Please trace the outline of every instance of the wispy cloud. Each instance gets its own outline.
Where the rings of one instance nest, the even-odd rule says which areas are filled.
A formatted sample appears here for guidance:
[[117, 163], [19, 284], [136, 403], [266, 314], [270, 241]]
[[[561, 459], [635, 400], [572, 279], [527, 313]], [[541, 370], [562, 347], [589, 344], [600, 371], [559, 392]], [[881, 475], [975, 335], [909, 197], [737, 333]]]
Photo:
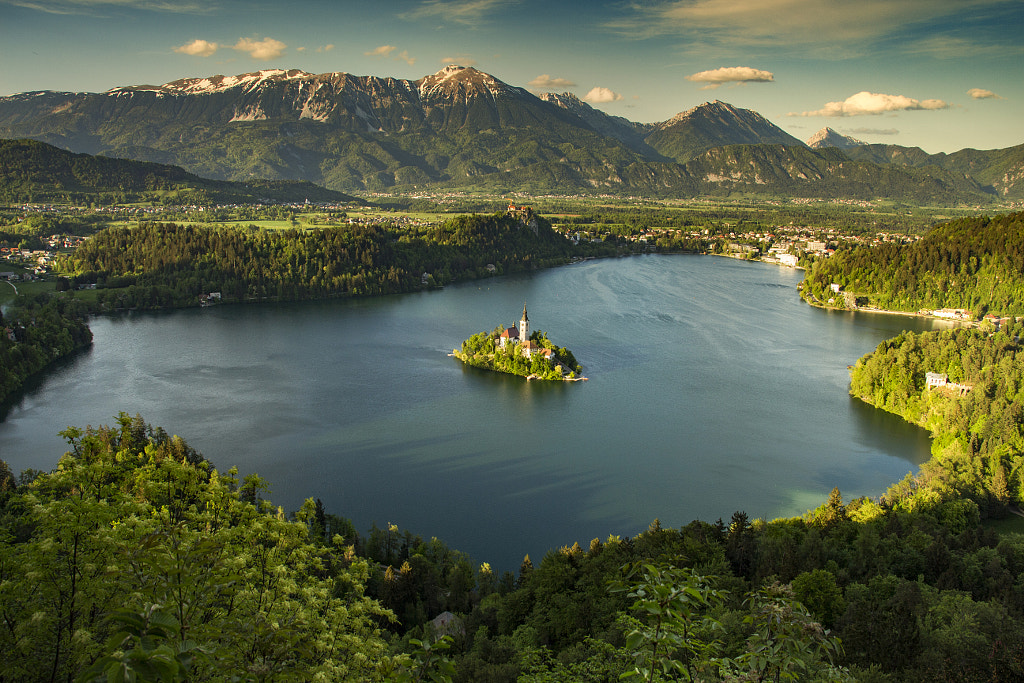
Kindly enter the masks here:
[[774, 82], [774, 76], [772, 72], [757, 69], [749, 67], [723, 67], [717, 69], [699, 72], [686, 77], [690, 81], [707, 84], [701, 89], [715, 89], [726, 83]]
[[249, 54], [253, 59], [264, 60], [269, 60], [278, 58], [283, 55], [287, 45], [281, 41], [271, 38], [264, 38], [260, 40], [249, 38], [240, 38], [236, 44], [232, 46], [232, 49]]
[[471, 26], [479, 25], [487, 16], [512, 4], [509, 0], [426, 0], [416, 9], [400, 14], [400, 18], [411, 20], [434, 19]]
[[318, 53], [324, 53], [332, 51], [336, 46], [333, 44], [328, 44], [321, 46], [317, 47], [315, 51]]
[[860, 52], [875, 41], [905, 35], [908, 30], [957, 16], [968, 17], [990, 8], [1011, 8], [1017, 0], [862, 0], [853, 3], [848, 0], [653, 0], [631, 5], [632, 12], [605, 24], [607, 28], [624, 36], [642, 39], [658, 36], [679, 36], [694, 44], [740, 46], [785, 46], [791, 50], [796, 46], [824, 53], [854, 50]]
[[861, 128], [843, 129], [843, 132], [851, 134], [864, 135], [889, 136], [898, 135], [900, 131], [895, 128], [889, 128], [883, 129], [860, 127]]
[[196, 39], [191, 42], [184, 45], [173, 48], [174, 52], [193, 56], [208, 57], [216, 53], [219, 47], [217, 43], [208, 41], [201, 39]]
[[185, 0], [178, 2], [171, 0], [0, 0], [0, 4], [6, 4], [47, 13], [61, 15], [83, 15], [104, 13], [114, 9], [135, 9], [163, 13], [186, 14], [207, 14], [218, 8], [215, 3], [203, 3]]
[[553, 77], [547, 74], [542, 74], [527, 83], [528, 86], [536, 88], [549, 89], [568, 88], [575, 87], [577, 84], [569, 79]]
[[972, 88], [967, 91], [968, 95], [974, 99], [1004, 99], [1001, 96], [990, 90], [978, 88]]
[[967, 57], [990, 56], [1015, 54], [1024, 56], [1024, 45], [1016, 44], [1010, 45], [998, 42], [982, 42], [965, 37], [943, 33], [911, 40], [901, 45], [901, 50], [905, 53], [923, 55], [937, 59], [962, 60]]
[[623, 100], [624, 99], [621, 94], [614, 92], [610, 89], [605, 87], [594, 87], [581, 99], [591, 104], [606, 103]]
[[[398, 61], [405, 61], [409, 66], [413, 66], [416, 62], [416, 58], [409, 55], [408, 51], [404, 50], [396, 54], [394, 54], [398, 47], [391, 45], [380, 45], [376, 49], [362, 53], [366, 56], [371, 57], [391, 58]], [[333, 45], [329, 47], [333, 48]]]
[[938, 99], [931, 99], [919, 100], [901, 95], [893, 95], [874, 93], [862, 91], [840, 102], [828, 102], [822, 109], [788, 114], [790, 116], [844, 117], [866, 115], [875, 115], [892, 112], [912, 110], [938, 110], [950, 108], [950, 104]]

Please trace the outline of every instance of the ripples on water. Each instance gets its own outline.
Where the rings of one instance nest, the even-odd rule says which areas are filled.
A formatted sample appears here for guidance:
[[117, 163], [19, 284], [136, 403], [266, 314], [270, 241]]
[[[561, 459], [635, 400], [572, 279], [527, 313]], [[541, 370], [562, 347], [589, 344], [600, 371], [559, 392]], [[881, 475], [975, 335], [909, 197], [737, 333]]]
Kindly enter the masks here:
[[[0, 455], [14, 468], [52, 468], [65, 446], [56, 433], [68, 425], [109, 424], [122, 409], [184, 437], [220, 467], [258, 472], [272, 484], [272, 500], [292, 510], [307, 496], [322, 498], [329, 511], [352, 517], [360, 529], [389, 522], [447, 543], [503, 568], [515, 568], [526, 552], [538, 559], [548, 548], [641, 531], [657, 516], [666, 527], [730, 516], [735, 509], [766, 518], [801, 514], [838, 485], [845, 497], [877, 495], [928, 456], [924, 432], [849, 398], [847, 365], [905, 327], [927, 328], [930, 322], [893, 316], [832, 313], [809, 308], [796, 295], [800, 271], [709, 257], [651, 256], [586, 262], [558, 269], [449, 287], [442, 291], [370, 300], [212, 308], [94, 320], [95, 348], [60, 368], [13, 406], [0, 427]], [[465, 367], [445, 355], [469, 335], [517, 320], [525, 300], [532, 324], [575, 353], [591, 381], [573, 384], [539, 384]]]

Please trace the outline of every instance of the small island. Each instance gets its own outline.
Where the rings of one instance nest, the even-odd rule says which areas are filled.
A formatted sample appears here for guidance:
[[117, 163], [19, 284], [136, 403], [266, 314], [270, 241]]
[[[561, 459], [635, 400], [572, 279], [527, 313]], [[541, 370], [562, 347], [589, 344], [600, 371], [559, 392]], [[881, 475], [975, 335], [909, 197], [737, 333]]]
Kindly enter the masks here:
[[523, 376], [529, 380], [570, 381], [586, 381], [585, 377], [580, 377], [581, 367], [570, 350], [553, 344], [541, 330], [531, 331], [525, 303], [519, 324], [510, 327], [498, 326], [494, 331], [477, 333], [463, 342], [460, 349], [453, 350], [452, 355], [468, 365], [493, 371]]

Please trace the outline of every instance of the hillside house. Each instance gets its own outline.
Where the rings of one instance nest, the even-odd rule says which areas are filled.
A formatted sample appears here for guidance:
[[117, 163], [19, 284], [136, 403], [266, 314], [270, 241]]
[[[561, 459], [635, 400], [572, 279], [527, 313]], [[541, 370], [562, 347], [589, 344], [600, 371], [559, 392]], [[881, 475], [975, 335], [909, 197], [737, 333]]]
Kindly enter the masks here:
[[966, 384], [953, 382], [949, 382], [946, 374], [942, 373], [928, 372], [926, 375], [926, 390], [937, 389], [941, 389], [948, 393], [960, 396], [964, 396], [972, 390], [974, 386]]
[[941, 318], [961, 320], [968, 320], [973, 317], [969, 311], [965, 309], [944, 308], [933, 311], [932, 315]]

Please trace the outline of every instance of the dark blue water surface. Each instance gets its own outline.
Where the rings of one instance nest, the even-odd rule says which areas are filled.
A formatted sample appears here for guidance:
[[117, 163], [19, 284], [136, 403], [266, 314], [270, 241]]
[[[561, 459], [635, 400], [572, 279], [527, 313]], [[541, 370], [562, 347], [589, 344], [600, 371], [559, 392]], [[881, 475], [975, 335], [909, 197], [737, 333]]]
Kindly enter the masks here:
[[[527, 552], [537, 560], [550, 548], [641, 531], [657, 516], [664, 526], [681, 526], [696, 518], [712, 521], [743, 509], [753, 518], [799, 515], [822, 502], [834, 485], [847, 498], [879, 494], [929, 456], [927, 433], [848, 397], [848, 365], [902, 329], [926, 329], [937, 323], [898, 316], [825, 312], [802, 304], [795, 289], [803, 273], [769, 265], [698, 256], [648, 256], [588, 262], [526, 275], [486, 280], [427, 293], [364, 300], [282, 305], [225, 306], [93, 320], [94, 347], [52, 373], [13, 405], [0, 425], [0, 455], [17, 472], [28, 467], [51, 469], [66, 448], [57, 433], [66, 427], [107, 424], [122, 410], [183, 437], [223, 470], [234, 465], [270, 480], [272, 501], [292, 511], [307, 497], [320, 497], [329, 511], [352, 518], [360, 530], [389, 523], [447, 543], [501, 569], [514, 569]], [[575, 353], [590, 381], [563, 384], [537, 383], [465, 367], [446, 354], [473, 333], [518, 321], [525, 301], [532, 326]]]

